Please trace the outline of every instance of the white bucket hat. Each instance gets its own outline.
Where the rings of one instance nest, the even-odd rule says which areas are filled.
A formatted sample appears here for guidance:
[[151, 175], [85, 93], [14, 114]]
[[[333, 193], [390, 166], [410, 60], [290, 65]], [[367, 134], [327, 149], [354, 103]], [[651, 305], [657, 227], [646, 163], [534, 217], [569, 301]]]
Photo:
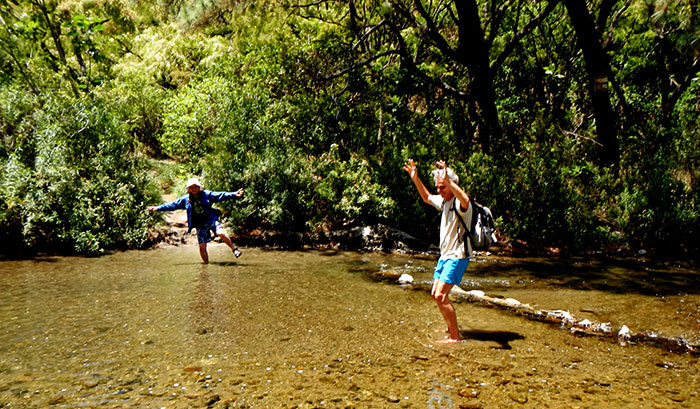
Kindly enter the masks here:
[[199, 180], [198, 179], [193, 177], [193, 178], [188, 179], [186, 184], [186, 188], [188, 188], [195, 185], [200, 187], [201, 188], [203, 187]]

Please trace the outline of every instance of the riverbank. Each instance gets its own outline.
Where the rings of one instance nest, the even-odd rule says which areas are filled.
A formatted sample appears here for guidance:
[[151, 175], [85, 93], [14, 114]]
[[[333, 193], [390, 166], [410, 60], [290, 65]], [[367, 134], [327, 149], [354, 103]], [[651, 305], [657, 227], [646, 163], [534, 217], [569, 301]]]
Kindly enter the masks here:
[[[240, 230], [230, 235], [239, 246], [286, 250], [297, 250], [314, 248], [353, 251], [414, 254], [439, 256], [439, 248], [434, 244], [389, 226], [379, 225], [356, 227], [334, 231], [328, 231], [312, 233], [300, 232], [270, 231], [258, 229], [246, 231]], [[525, 242], [500, 235], [499, 241], [486, 251], [474, 253], [478, 256], [486, 256], [491, 255], [509, 257], [552, 257], [563, 260], [574, 257], [615, 258], [633, 259], [644, 265], [681, 266], [697, 269], [697, 259], [689, 255], [684, 258], [669, 257], [652, 249], [634, 249], [627, 247], [611, 247], [573, 252], [566, 248], [551, 246], [532, 246]], [[149, 239], [153, 246], [178, 245], [196, 242], [196, 235], [187, 233], [187, 222], [185, 212], [169, 212], [164, 215], [164, 225], [149, 234]]]

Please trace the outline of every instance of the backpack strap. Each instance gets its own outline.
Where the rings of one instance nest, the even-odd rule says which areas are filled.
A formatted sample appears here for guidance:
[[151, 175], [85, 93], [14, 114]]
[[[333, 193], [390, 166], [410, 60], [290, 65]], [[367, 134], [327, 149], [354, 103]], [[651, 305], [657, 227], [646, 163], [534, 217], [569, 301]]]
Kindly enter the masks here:
[[[456, 208], [456, 197], [452, 199], [452, 205], [450, 209], [448, 210], [453, 210], [457, 218], [462, 226], [465, 230], [467, 234], [467, 235], [471, 235], [471, 231], [470, 230], [466, 225], [466, 224], [459, 213]], [[458, 232], [458, 238], [461, 242], [463, 237], [459, 234], [459, 230]]]

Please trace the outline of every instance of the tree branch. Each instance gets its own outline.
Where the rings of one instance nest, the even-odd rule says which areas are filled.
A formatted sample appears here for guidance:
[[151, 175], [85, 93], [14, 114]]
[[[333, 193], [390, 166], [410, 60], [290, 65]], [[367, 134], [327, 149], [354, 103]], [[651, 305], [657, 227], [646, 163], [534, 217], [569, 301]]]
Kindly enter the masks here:
[[25, 71], [23, 66], [15, 54], [13, 50], [13, 46], [12, 35], [5, 21], [0, 14], [0, 23], [4, 27], [7, 34], [10, 39], [7, 47], [2, 49], [11, 57], [12, 60], [18, 68], [22, 76], [25, 80], [29, 86], [31, 90], [34, 95], [39, 96], [39, 92], [37, 87], [31, 79], [31, 78]]
[[141, 62], [143, 59], [140, 55], [136, 53], [127, 46], [123, 41], [116, 37], [113, 38], [124, 48], [126, 52], [136, 56]]
[[340, 77], [353, 71], [360, 67], [365, 66], [378, 59], [390, 55], [395, 55], [400, 53], [395, 50], [389, 50], [370, 57], [358, 63], [352, 65], [338, 72], [329, 75], [323, 78], [326, 80], [331, 80]]
[[362, 43], [372, 34], [382, 27], [386, 25], [386, 20], [381, 20], [381, 21], [374, 26], [373, 26], [362, 35], [352, 47], [351, 50], [356, 50], [358, 46]]
[[528, 24], [515, 34], [509, 43], [504, 47], [502, 51], [495, 59], [491, 66], [492, 71], [494, 72], [498, 71], [507, 58], [513, 51], [516, 46], [519, 45], [522, 38], [531, 33], [533, 29], [540, 25], [543, 20], [550, 15], [559, 4], [561, 0], [550, 0], [545, 9], [541, 14], [528, 22]]
[[[421, 1], [419, 0], [414, 0], [414, 4], [418, 12], [426, 22], [426, 32], [435, 45], [440, 51], [451, 59], [456, 60], [456, 52], [455, 50], [440, 33], [433, 19], [425, 9]], [[411, 15], [404, 11], [404, 16], [408, 15], [408, 16], [417, 27], [418, 25]]]

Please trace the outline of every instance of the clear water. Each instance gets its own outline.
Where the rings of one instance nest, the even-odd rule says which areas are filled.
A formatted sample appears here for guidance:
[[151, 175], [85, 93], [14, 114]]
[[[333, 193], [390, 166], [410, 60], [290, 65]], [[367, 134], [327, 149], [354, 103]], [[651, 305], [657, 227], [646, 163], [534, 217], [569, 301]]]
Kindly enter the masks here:
[[[54, 258], [0, 262], [0, 407], [291, 408], [397, 408], [700, 408], [700, 369], [697, 356], [675, 354], [642, 344], [623, 347], [606, 338], [573, 336], [566, 330], [467, 302], [455, 303], [461, 328], [468, 341], [455, 345], [437, 345], [445, 325], [428, 293], [369, 278], [372, 272], [391, 270], [410, 273], [419, 281], [429, 282], [434, 258], [314, 251], [282, 252], [245, 249], [243, 257], [236, 260], [225, 245], [210, 246], [211, 265], [200, 265], [196, 247], [186, 246], [120, 253], [97, 258]], [[487, 259], [472, 262], [462, 287], [483, 290], [488, 294], [515, 298], [538, 308], [570, 310], [576, 317], [627, 325], [634, 331], [651, 330], [674, 336], [700, 339], [700, 287], [697, 272], [675, 268], [650, 272], [622, 262], [604, 266], [584, 260], [553, 264], [546, 260]]]

